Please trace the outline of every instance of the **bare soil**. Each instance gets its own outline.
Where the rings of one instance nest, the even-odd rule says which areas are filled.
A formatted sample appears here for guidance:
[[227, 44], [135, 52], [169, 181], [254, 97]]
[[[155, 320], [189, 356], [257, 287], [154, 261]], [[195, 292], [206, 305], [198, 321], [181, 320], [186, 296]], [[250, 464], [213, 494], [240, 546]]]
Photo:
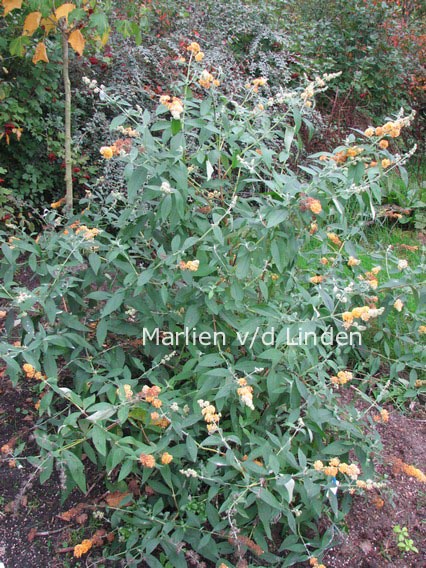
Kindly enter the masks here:
[[[383, 454], [375, 457], [382, 463], [378, 469], [387, 481], [385, 488], [354, 496], [352, 509], [347, 518], [346, 527], [336, 537], [336, 545], [328, 551], [323, 561], [327, 568], [418, 568], [426, 566], [426, 484], [394, 467], [397, 459], [421, 469], [426, 465], [426, 411], [416, 402], [407, 416], [389, 408], [390, 422], [378, 426], [383, 442]], [[89, 565], [100, 553], [95, 549], [79, 562], [72, 557], [72, 546], [86, 537], [88, 519], [80, 525], [74, 518], [70, 523], [57, 516], [82, 501], [92, 502], [93, 498], [104, 490], [101, 482], [87, 498], [73, 493], [65, 503], [61, 503], [61, 483], [56, 471], [46, 484], [40, 484], [25, 456], [37, 453], [31, 432], [36, 419], [33, 408], [37, 399], [24, 382], [15, 388], [0, 371], [0, 447], [11, 442], [17, 446], [21, 443], [27, 444], [21, 458], [14, 463], [7, 454], [0, 454], [0, 561], [8, 568], [52, 568]], [[396, 524], [406, 528], [420, 553], [402, 553], [397, 547], [393, 528]]]
[[[366, 492], [364, 496], [355, 495], [352, 509], [346, 520], [347, 530], [340, 534], [339, 544], [328, 552], [323, 561], [327, 568], [380, 568], [384, 567], [403, 568], [418, 568], [426, 566], [426, 484], [400, 470], [394, 462], [398, 459], [423, 470], [426, 463], [426, 412], [418, 403], [408, 416], [389, 409], [390, 417], [389, 422], [378, 426], [382, 438], [383, 452], [381, 456], [376, 456], [384, 463], [378, 467], [379, 472], [387, 479], [387, 485], [383, 490]], [[393, 528], [397, 525], [407, 527], [409, 535], [420, 553], [403, 553], [398, 549]]]

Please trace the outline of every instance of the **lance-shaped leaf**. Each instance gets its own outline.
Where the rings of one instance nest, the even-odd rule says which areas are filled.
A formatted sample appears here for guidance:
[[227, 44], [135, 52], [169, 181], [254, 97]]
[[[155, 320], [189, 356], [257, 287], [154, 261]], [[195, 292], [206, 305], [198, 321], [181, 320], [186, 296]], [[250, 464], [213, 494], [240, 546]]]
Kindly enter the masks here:
[[74, 50], [78, 55], [82, 55], [84, 50], [85, 44], [85, 40], [80, 30], [74, 30], [69, 36], [68, 41]]
[[39, 42], [36, 47], [34, 55], [32, 61], [36, 65], [39, 61], [43, 61], [47, 63], [50, 62], [48, 58], [45, 44], [43, 42]]
[[3, 16], [5, 17], [11, 11], [15, 9], [20, 9], [22, 5], [22, 0], [2, 0], [2, 3], [4, 8], [4, 12]]
[[38, 28], [40, 24], [42, 14], [38, 11], [29, 13], [24, 21], [23, 30], [23, 35], [28, 36], [32, 36]]

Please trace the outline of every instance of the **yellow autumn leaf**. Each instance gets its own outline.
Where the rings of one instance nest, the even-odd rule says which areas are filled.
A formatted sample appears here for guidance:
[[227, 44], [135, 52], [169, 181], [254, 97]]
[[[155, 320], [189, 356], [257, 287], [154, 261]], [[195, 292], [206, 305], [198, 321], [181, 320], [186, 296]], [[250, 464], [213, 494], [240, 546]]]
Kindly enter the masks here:
[[49, 62], [49, 60], [47, 56], [46, 47], [44, 43], [43, 42], [39, 42], [36, 47], [34, 55], [32, 61], [36, 65], [39, 61], [43, 61], [47, 63]]
[[22, 5], [23, 0], [2, 0], [2, 3], [4, 8], [4, 12], [3, 16], [5, 17], [11, 11], [17, 8], [20, 9]]
[[42, 19], [40, 23], [41, 26], [44, 30], [46, 35], [48, 35], [51, 31], [56, 29], [57, 20], [54, 14], [52, 14], [48, 17]]
[[109, 39], [109, 31], [107, 31], [101, 36], [97, 35], [94, 39], [99, 42], [102, 46], [105, 46], [107, 43]]
[[68, 23], [68, 15], [75, 9], [75, 5], [71, 3], [65, 3], [57, 8], [55, 11], [55, 16], [58, 21], [62, 18], [65, 18]]
[[32, 36], [39, 26], [41, 19], [42, 14], [38, 11], [29, 13], [24, 22], [22, 35], [28, 36]]
[[85, 44], [85, 40], [80, 30], [74, 30], [69, 36], [68, 41], [74, 50], [78, 55], [82, 55], [84, 50]]

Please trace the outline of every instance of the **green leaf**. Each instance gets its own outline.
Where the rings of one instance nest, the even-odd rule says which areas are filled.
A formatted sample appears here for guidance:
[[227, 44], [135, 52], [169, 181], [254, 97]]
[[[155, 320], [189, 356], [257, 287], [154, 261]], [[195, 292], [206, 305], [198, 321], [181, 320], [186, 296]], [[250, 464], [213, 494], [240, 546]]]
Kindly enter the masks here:
[[115, 311], [120, 308], [123, 303], [125, 295], [123, 291], [117, 292], [108, 300], [101, 313], [101, 317], [103, 318], [109, 315]]
[[19, 36], [11, 41], [9, 45], [9, 51], [12, 56], [16, 56], [23, 57], [26, 51], [26, 46], [30, 45], [30, 38], [27, 36]]
[[189, 436], [187, 436], [186, 441], [186, 449], [187, 447], [188, 454], [192, 462], [196, 462], [197, 458], [198, 450], [198, 448], [193, 438]]
[[84, 494], [87, 490], [86, 485], [86, 479], [84, 471], [84, 466], [81, 460], [74, 454], [67, 450], [63, 450], [62, 454], [66, 464], [70, 472], [72, 478], [80, 489]]
[[98, 322], [96, 329], [96, 336], [99, 346], [103, 346], [104, 343], [107, 335], [108, 327], [108, 321], [107, 319], [103, 319]]
[[281, 511], [284, 509], [283, 505], [279, 503], [277, 499], [266, 489], [261, 487], [259, 488], [251, 488], [251, 490], [256, 496], [267, 504], [274, 509]]
[[139, 191], [143, 186], [146, 180], [147, 176], [147, 168], [140, 166], [135, 169], [131, 175], [128, 184], [128, 197], [130, 204], [134, 201]]
[[106, 456], [106, 434], [105, 430], [96, 424], [95, 424], [92, 430], [91, 434], [94, 446], [98, 451], [101, 455]]
[[195, 305], [190, 305], [187, 310], [185, 316], [184, 326], [189, 330], [190, 330], [195, 327], [198, 322], [200, 319], [201, 315], [199, 310], [197, 306]]
[[135, 462], [132, 460], [126, 460], [123, 464], [121, 468], [120, 473], [118, 477], [118, 482], [125, 480], [132, 471]]
[[150, 268], [146, 269], [144, 269], [139, 276], [137, 282], [137, 286], [143, 286], [151, 280], [154, 274], [154, 269]]
[[89, 263], [95, 275], [97, 275], [101, 266], [102, 262], [101, 258], [95, 253], [91, 253], [89, 256]]

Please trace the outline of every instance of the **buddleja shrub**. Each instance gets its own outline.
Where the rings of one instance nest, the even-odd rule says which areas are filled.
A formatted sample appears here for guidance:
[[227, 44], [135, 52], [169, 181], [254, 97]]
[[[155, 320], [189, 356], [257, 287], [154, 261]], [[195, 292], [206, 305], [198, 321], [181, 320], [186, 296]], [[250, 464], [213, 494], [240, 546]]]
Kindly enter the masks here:
[[[12, 381], [32, 381], [39, 393], [37, 439], [41, 454], [31, 459], [44, 483], [56, 468], [67, 473], [67, 489], [87, 490], [85, 470], [98, 466], [116, 498], [109, 517], [114, 537], [109, 556], [132, 566], [144, 561], [150, 566], [202, 566], [206, 560], [225, 567], [240, 564], [288, 566], [315, 556], [331, 542], [331, 531], [319, 535], [314, 522], [322, 515], [338, 523], [350, 509], [350, 494], [375, 485], [370, 453], [380, 444], [363, 411], [340, 399], [341, 390], [363, 392], [385, 354], [370, 355], [366, 349], [325, 342], [292, 344], [299, 334], [375, 330], [384, 335], [392, 317], [395, 332], [390, 377], [411, 366], [413, 391], [422, 356], [420, 302], [408, 312], [404, 304], [417, 288], [422, 267], [411, 267], [389, 250], [382, 257], [378, 245], [372, 266], [358, 235], [380, 198], [378, 181], [385, 171], [400, 164], [383, 141], [397, 136], [408, 120], [401, 117], [363, 134], [361, 141], [349, 140], [332, 154], [314, 158], [295, 173], [288, 164], [298, 150], [298, 138], [303, 122], [308, 123], [315, 92], [325, 88], [325, 77], [293, 92], [282, 92], [268, 100], [262, 98], [263, 78], [256, 79], [231, 101], [221, 95], [219, 79], [203, 68], [198, 44], [191, 44], [187, 81], [176, 87], [178, 96], [164, 95], [155, 114], [129, 110], [115, 119], [111, 127], [121, 135], [113, 145], [100, 148], [103, 157], [126, 162], [127, 191], [106, 196], [93, 192], [82, 215], [67, 221], [54, 212], [47, 214], [45, 231], [34, 239], [23, 235], [2, 244], [2, 297], [11, 302], [4, 322], [12, 340], [2, 348]], [[74, 551], [78, 557], [104, 542], [100, 536], [85, 539]], [[188, 340], [173, 345], [169, 335], [186, 332]], [[20, 269], [25, 263], [28, 288], [20, 283]], [[378, 419], [386, 420], [386, 413], [377, 408]]]

